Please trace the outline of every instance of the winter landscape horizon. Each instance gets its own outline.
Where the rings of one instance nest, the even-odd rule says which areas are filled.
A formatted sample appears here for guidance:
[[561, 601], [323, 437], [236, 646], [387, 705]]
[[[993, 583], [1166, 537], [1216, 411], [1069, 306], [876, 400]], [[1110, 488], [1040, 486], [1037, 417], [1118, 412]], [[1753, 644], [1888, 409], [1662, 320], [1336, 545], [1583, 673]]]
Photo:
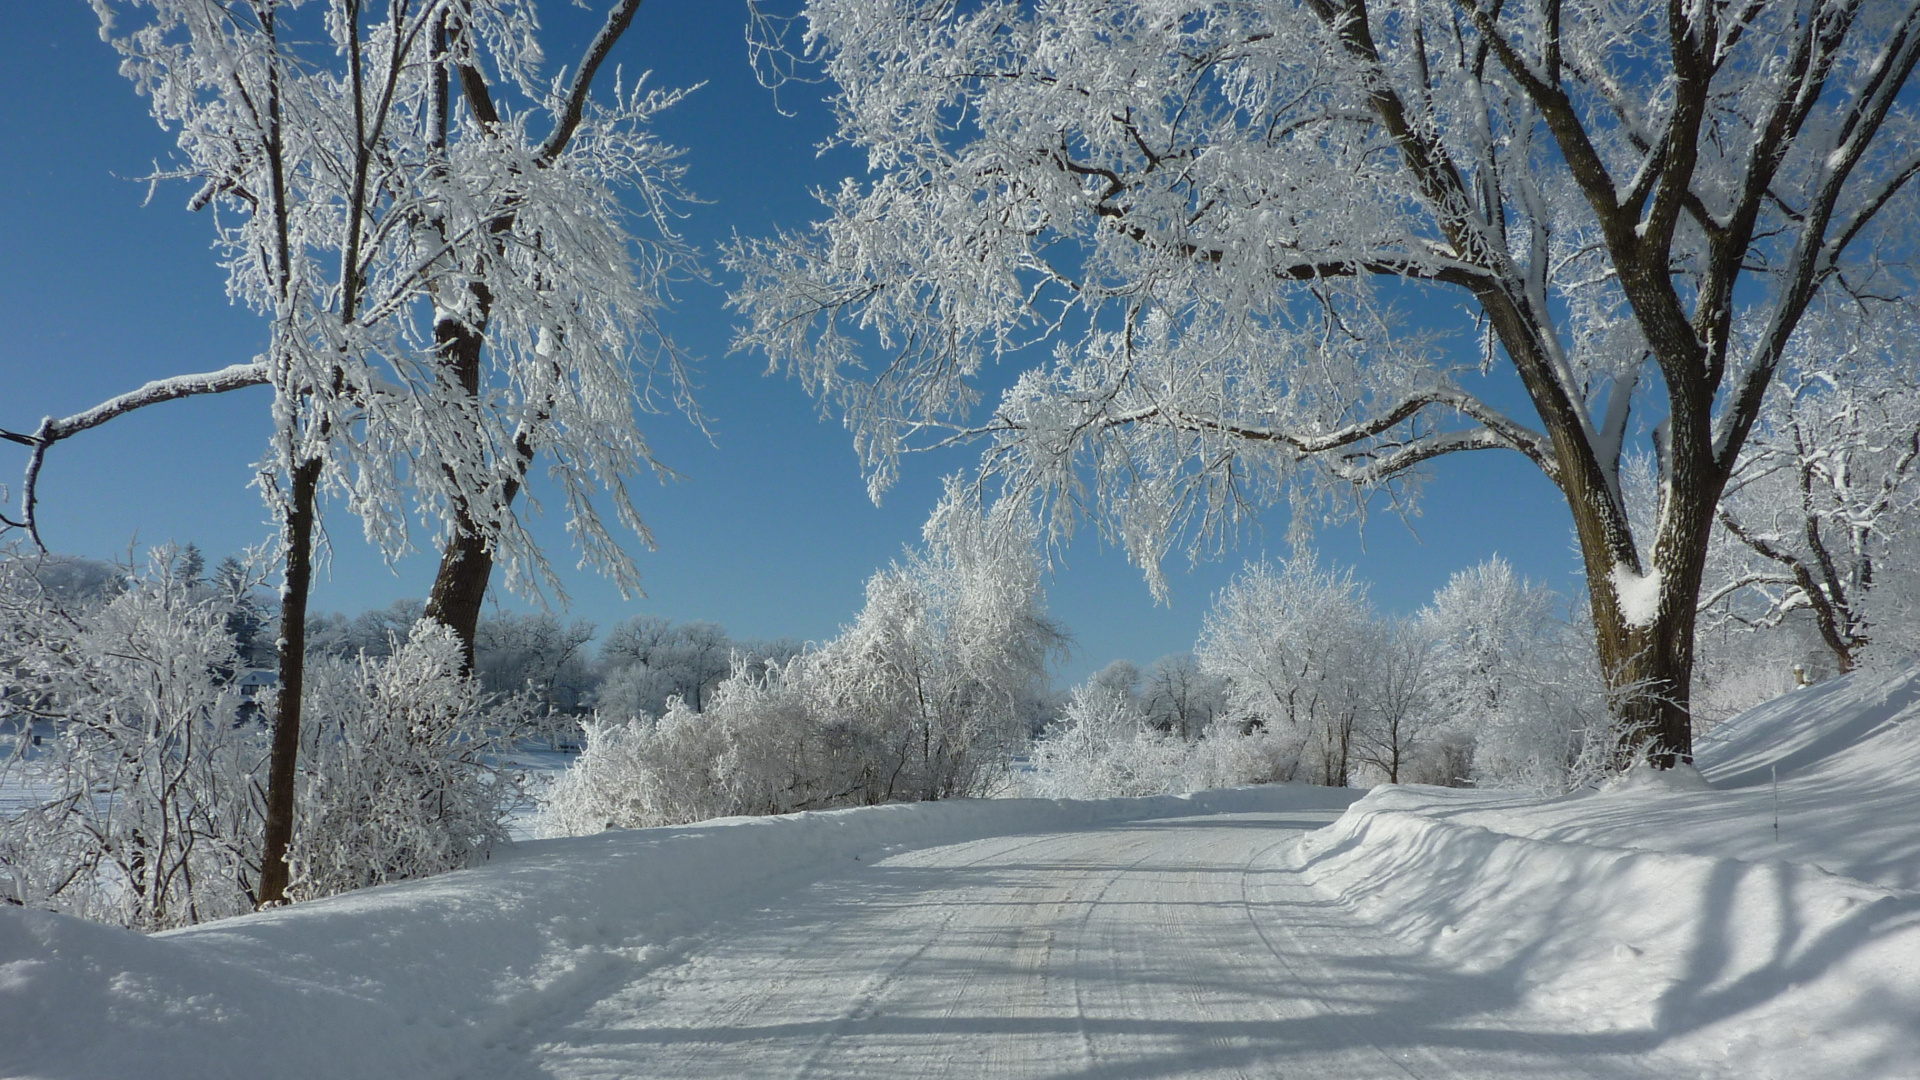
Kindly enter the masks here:
[[0, 1076], [936, 1077], [1903, 1077], [1920, 1055], [1920, 780], [1920, 304], [1920, 2], [1706, 0], [1645, 13], [1597, 0], [1007, 0], [74, 0], [18, 13], [0, 130], [16, 147], [0, 361], [0, 896]]

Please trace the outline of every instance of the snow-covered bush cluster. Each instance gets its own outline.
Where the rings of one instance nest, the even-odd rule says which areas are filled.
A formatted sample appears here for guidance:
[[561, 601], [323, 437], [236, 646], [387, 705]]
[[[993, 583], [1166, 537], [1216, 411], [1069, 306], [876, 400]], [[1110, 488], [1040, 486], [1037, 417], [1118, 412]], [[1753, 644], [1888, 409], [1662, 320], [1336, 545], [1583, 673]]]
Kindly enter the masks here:
[[451, 629], [425, 621], [388, 657], [321, 660], [309, 669], [297, 818], [289, 859], [292, 870], [289, 894], [304, 899], [461, 868], [506, 838], [506, 820], [521, 799], [517, 779], [496, 764], [545, 712], [532, 696], [494, 697], [461, 673], [462, 647]]
[[[5, 772], [25, 792], [24, 804], [0, 817], [0, 899], [57, 910], [149, 931], [248, 911], [258, 814], [252, 783], [265, 749], [255, 732], [236, 727], [239, 698], [230, 681], [239, 659], [226, 625], [231, 599], [183, 575], [172, 551], [163, 549], [109, 601], [62, 597], [38, 580], [43, 559], [13, 556], [0, 561], [0, 634], [8, 647], [4, 720], [19, 736]], [[39, 748], [25, 735], [45, 729]]]
[[[202, 580], [194, 562], [167, 547], [153, 553], [148, 566], [103, 588], [62, 589], [69, 565], [12, 552], [0, 560], [0, 730], [13, 736], [0, 771], [0, 901], [42, 907], [148, 931], [247, 912], [255, 905], [267, 754], [265, 731], [244, 704], [238, 676], [246, 665], [234, 632], [249, 604], [245, 588]], [[516, 782], [493, 767], [494, 755], [519, 732], [531, 710], [525, 698], [495, 703], [460, 672], [460, 645], [445, 628], [428, 624], [385, 657], [319, 661], [307, 690], [310, 715], [301, 764], [291, 894], [304, 898], [459, 867], [504, 835], [505, 817], [518, 798]]]
[[1223, 718], [1186, 732], [1158, 725], [1143, 700], [1117, 691], [1096, 679], [1075, 689], [1060, 720], [1032, 747], [1028, 773], [1021, 785], [1027, 795], [1049, 798], [1100, 798], [1140, 796], [1249, 785], [1287, 779], [1298, 759], [1287, 739], [1262, 729], [1244, 730], [1240, 723]]
[[[1429, 607], [1411, 619], [1385, 618], [1371, 608], [1363, 584], [1305, 551], [1279, 564], [1253, 563], [1217, 597], [1197, 648], [1197, 665], [1176, 657], [1156, 665], [1145, 692], [1136, 692], [1137, 674], [1127, 665], [1112, 665], [1076, 691], [1061, 720], [1034, 745], [1025, 786], [1034, 794], [1055, 797], [1103, 797], [1165, 793], [1280, 780], [1340, 786], [1365, 782], [1476, 783], [1558, 790], [1592, 781], [1617, 765], [1622, 741], [1588, 642], [1551, 591], [1520, 580], [1501, 559], [1455, 575]], [[1200, 722], [1176, 723], [1170, 687]]]
[[544, 827], [555, 834], [673, 823], [734, 814], [780, 813], [827, 807], [983, 794], [1003, 779], [1007, 761], [1025, 745], [1032, 711], [1045, 686], [1046, 662], [1063, 638], [1042, 610], [1034, 534], [1027, 518], [1010, 512], [984, 513], [973, 493], [955, 486], [927, 525], [924, 546], [868, 580], [866, 606], [838, 638], [783, 661], [739, 659], [699, 713], [677, 696], [662, 714], [588, 723], [586, 752], [550, 792]]

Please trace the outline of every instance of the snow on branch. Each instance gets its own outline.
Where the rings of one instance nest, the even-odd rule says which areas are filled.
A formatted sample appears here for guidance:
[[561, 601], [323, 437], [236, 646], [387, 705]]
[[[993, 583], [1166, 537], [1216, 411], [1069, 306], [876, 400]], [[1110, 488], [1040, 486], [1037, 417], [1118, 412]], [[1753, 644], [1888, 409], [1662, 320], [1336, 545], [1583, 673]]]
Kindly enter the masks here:
[[54, 443], [148, 405], [199, 395], [218, 393], [263, 384], [269, 380], [268, 365], [261, 360], [212, 371], [153, 380], [132, 391], [116, 396], [63, 419], [46, 416], [32, 435], [0, 429], [0, 438], [31, 448], [23, 479], [21, 499], [21, 518], [17, 521], [0, 515], [0, 527], [24, 529], [42, 551], [47, 550], [36, 526], [37, 484], [47, 451]]

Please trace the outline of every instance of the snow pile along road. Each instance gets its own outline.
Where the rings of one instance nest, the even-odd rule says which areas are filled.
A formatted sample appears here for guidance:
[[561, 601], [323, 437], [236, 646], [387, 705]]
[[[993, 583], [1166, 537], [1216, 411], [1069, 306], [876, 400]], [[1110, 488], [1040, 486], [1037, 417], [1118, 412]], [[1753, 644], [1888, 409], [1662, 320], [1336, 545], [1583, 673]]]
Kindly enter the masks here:
[[1322, 887], [1445, 962], [1506, 988], [1517, 1004], [1577, 1020], [1621, 1050], [1648, 1049], [1712, 1076], [1862, 1078], [1920, 1076], [1920, 829], [1920, 674], [1842, 679], [1783, 698], [1730, 722], [1700, 750], [1701, 774], [1636, 777], [1609, 790], [1542, 802], [1502, 794], [1402, 787], [1380, 789], [1303, 843], [1309, 872]]
[[1344, 807], [1356, 792], [1290, 786], [1159, 798], [1082, 802], [1019, 800], [938, 802], [727, 821], [517, 844], [487, 866], [150, 937], [42, 912], [0, 907], [0, 1076], [79, 1079], [114, 1076], [286, 1078], [508, 1076], [492, 1048], [697, 949], [708, 929], [751, 914], [805, 887], [898, 852], [983, 838], [1199, 814]]

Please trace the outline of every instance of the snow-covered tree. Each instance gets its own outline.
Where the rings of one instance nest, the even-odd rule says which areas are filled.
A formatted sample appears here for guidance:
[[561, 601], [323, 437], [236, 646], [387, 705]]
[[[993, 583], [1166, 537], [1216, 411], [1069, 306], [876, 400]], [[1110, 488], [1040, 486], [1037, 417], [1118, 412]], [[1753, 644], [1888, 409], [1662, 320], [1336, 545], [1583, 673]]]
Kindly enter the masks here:
[[1466, 719], [1505, 707], [1513, 675], [1534, 665], [1536, 656], [1554, 634], [1556, 597], [1551, 590], [1520, 577], [1506, 560], [1497, 555], [1474, 567], [1454, 574], [1421, 615], [1439, 651], [1433, 688], [1444, 712]]
[[[49, 732], [39, 746], [19, 738], [0, 764], [0, 784], [13, 793], [0, 820], [0, 899], [151, 931], [244, 913], [258, 903], [259, 841], [265, 810], [261, 789], [269, 748], [258, 726], [241, 722], [237, 643], [229, 628], [238, 593], [189, 578], [191, 563], [163, 547], [151, 552], [146, 570], [125, 574], [112, 597], [60, 595], [61, 561], [33, 554], [0, 558], [0, 729]], [[457, 868], [503, 836], [506, 817], [521, 797], [519, 784], [495, 763], [539, 712], [531, 697], [491, 698], [463, 672], [461, 643], [446, 627], [423, 621], [386, 655], [316, 659], [307, 694], [297, 818], [290, 845], [289, 895], [310, 897]]]
[[1224, 681], [1207, 673], [1193, 653], [1177, 653], [1164, 656], [1148, 667], [1139, 696], [1139, 707], [1151, 725], [1185, 739], [1195, 738], [1226, 712]]
[[1550, 590], [1520, 577], [1498, 556], [1455, 575], [1418, 617], [1434, 646], [1429, 692], [1436, 715], [1444, 719], [1436, 740], [1448, 783], [1468, 779], [1490, 786], [1516, 786], [1558, 792], [1590, 782], [1615, 767], [1631, 734], [1610, 708], [1610, 689], [1594, 661], [1595, 654], [1582, 621], [1561, 615], [1561, 600]]
[[506, 822], [522, 796], [517, 779], [497, 763], [539, 719], [545, 704], [528, 695], [492, 696], [463, 671], [463, 646], [450, 628], [424, 619], [390, 655], [317, 662], [309, 684], [296, 826], [289, 852], [291, 897], [305, 899], [462, 868], [506, 838]]
[[809, 659], [836, 713], [859, 718], [877, 737], [887, 763], [883, 797], [937, 798], [976, 792], [1026, 740], [1024, 705], [1030, 691], [1045, 684], [1047, 662], [1064, 643], [1064, 635], [1045, 615], [1032, 525], [1004, 505], [988, 512], [979, 505], [977, 491], [950, 481], [944, 501], [925, 525], [923, 548], [869, 580], [866, 607], [841, 636]]
[[604, 678], [594, 703], [604, 719], [664, 715], [667, 699], [680, 696], [695, 713], [703, 710], [714, 688], [733, 673], [737, 656], [760, 661], [771, 658], [784, 661], [799, 649], [779, 644], [768, 649], [754, 643], [732, 641], [722, 626], [705, 620], [680, 623], [656, 616], [638, 616], [613, 628], [602, 643], [599, 656]]
[[1896, 651], [1911, 651], [1912, 643], [1897, 641], [1914, 627], [1915, 577], [1920, 571], [1920, 397], [1911, 364], [1872, 357], [1837, 368], [1834, 357], [1787, 372], [1775, 386], [1719, 509], [1701, 617], [1726, 628], [1770, 629], [1805, 612], [1840, 673], [1854, 669], [1862, 649], [1888, 632]]
[[268, 631], [272, 617], [259, 593], [261, 584], [254, 570], [239, 557], [230, 555], [221, 560], [214, 572], [209, 585], [227, 596], [231, 604], [227, 624], [228, 632], [234, 639], [241, 663], [248, 667], [257, 667], [273, 663], [274, 643]]
[[1312, 550], [1305, 550], [1275, 566], [1264, 560], [1250, 564], [1221, 591], [1205, 618], [1197, 653], [1203, 670], [1226, 681], [1230, 712], [1292, 741], [1311, 780], [1333, 786], [1346, 786], [1352, 775], [1356, 735], [1368, 715], [1372, 676], [1373, 615], [1364, 586], [1347, 571], [1323, 568]]
[[518, 613], [502, 612], [482, 618], [477, 631], [474, 673], [485, 690], [499, 695], [530, 694], [540, 709], [548, 713], [578, 713], [592, 682], [585, 648], [595, 635], [595, 624], [584, 619], [565, 622], [549, 612]]
[[1465, 774], [1453, 772], [1442, 745], [1448, 718], [1437, 709], [1433, 690], [1436, 643], [1428, 625], [1418, 619], [1377, 619], [1371, 628], [1366, 669], [1366, 707], [1354, 739], [1353, 758], [1391, 782], [1458, 782]]
[[[878, 491], [904, 448], [968, 435], [986, 441], [985, 469], [1051, 515], [1058, 536], [1084, 511], [1117, 536], [1159, 589], [1161, 558], [1177, 545], [1203, 552], [1258, 508], [1345, 485], [1404, 493], [1418, 465], [1441, 454], [1496, 449], [1524, 454], [1565, 496], [1584, 560], [1597, 661], [1635, 735], [1663, 765], [1687, 758], [1695, 605], [1714, 515], [1777, 371], [1814, 316], [1865, 335], [1916, 290], [1911, 257], [1920, 139], [1908, 81], [1920, 56], [1920, 3], [1708, 1], [1647, 7], [1601, 0], [1280, 0], [1272, 2], [809, 0], [799, 41], [833, 86], [841, 141], [866, 151], [873, 178], [822, 192], [827, 217], [811, 228], [735, 245], [742, 347], [756, 349], [844, 411]], [[984, 420], [975, 414], [982, 363], [1039, 344], [1053, 359], [1021, 375]], [[1635, 440], [1658, 458], [1657, 512], [1635, 517], [1622, 495], [1618, 463]], [[1523, 391], [1533, 416], [1509, 413], [1483, 390], [1496, 366]], [[1460, 303], [1462, 352], [1446, 347], [1441, 305]], [[873, 351], [886, 357], [864, 377], [853, 370]]]
[[[34, 491], [45, 452], [58, 441], [149, 403], [263, 383], [273, 388], [274, 435], [259, 480], [281, 531], [280, 671], [260, 896], [268, 904], [285, 896], [305, 662], [304, 633], [320, 496], [331, 492], [363, 519], [369, 539], [389, 555], [406, 549], [414, 512], [435, 523], [446, 554], [427, 611], [471, 644], [485, 587], [497, 560], [513, 590], [557, 589], [557, 581], [512, 507], [537, 457], [548, 461], [584, 559], [630, 590], [638, 574], [594, 507], [592, 492], [606, 490], [618, 521], [646, 538], [625, 483], [653, 460], [634, 418], [654, 375], [685, 405], [686, 380], [655, 322], [670, 279], [691, 265], [670, 218], [680, 173], [672, 152], [649, 134], [649, 120], [676, 97], [618, 84], [603, 104], [589, 98], [595, 75], [640, 3], [618, 0], [576, 69], [563, 79], [544, 76], [531, 0], [326, 0], [138, 0], [125, 8], [95, 0], [105, 32], [160, 124], [177, 133], [178, 162], [155, 177], [192, 182], [191, 208], [211, 210], [230, 295], [269, 319], [267, 354], [216, 372], [163, 379], [13, 439], [31, 448], [19, 524], [35, 534]], [[632, 206], [649, 226], [646, 240], [629, 228]], [[146, 19], [128, 30], [115, 21], [135, 11]]]
[[391, 655], [399, 645], [404, 644], [424, 613], [424, 603], [418, 599], [403, 598], [382, 609], [367, 610], [350, 617], [338, 612], [309, 616], [306, 630], [309, 658], [326, 657], [351, 661], [361, 656], [381, 658]]
[[1135, 704], [1099, 681], [1098, 675], [1074, 690], [1060, 719], [1033, 746], [1028, 759], [1032, 772], [1027, 793], [1038, 797], [1080, 799], [1130, 797], [1167, 793], [1179, 771], [1187, 743], [1152, 728]]

